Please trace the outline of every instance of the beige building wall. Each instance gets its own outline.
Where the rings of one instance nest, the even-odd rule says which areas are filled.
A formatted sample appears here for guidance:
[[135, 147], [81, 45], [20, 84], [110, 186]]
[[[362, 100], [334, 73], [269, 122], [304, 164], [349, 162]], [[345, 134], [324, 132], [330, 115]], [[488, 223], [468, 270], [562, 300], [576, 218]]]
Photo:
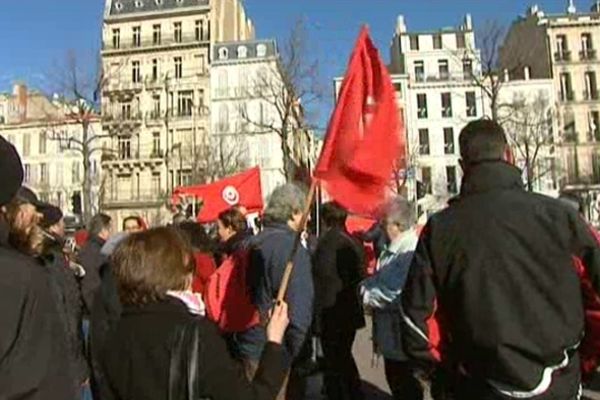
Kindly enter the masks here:
[[178, 1], [164, 0], [159, 7], [155, 1], [107, 0], [104, 20], [102, 61], [107, 78], [102, 97], [102, 123], [104, 133], [110, 136], [110, 147], [103, 155], [102, 168], [107, 178], [108, 192], [102, 208], [113, 216], [118, 225], [128, 215], [140, 215], [151, 225], [163, 224], [171, 217], [167, 205], [172, 189], [178, 186], [192, 184], [192, 166], [199, 157], [198, 148], [205, 140], [210, 130], [210, 50], [213, 43], [229, 39], [238, 40], [253, 37], [254, 31], [239, 0], [220, 0], [210, 1], [184, 0]]

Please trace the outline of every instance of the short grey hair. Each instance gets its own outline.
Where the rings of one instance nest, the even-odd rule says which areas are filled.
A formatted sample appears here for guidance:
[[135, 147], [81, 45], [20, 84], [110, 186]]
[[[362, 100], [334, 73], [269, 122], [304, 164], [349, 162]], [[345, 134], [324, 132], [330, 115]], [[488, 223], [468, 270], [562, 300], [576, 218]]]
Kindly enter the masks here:
[[393, 224], [399, 226], [401, 230], [405, 231], [413, 227], [416, 223], [416, 214], [415, 205], [402, 196], [398, 196], [388, 202], [385, 208], [384, 221], [388, 224]]
[[264, 213], [264, 219], [267, 221], [285, 223], [290, 220], [295, 213], [303, 212], [306, 202], [306, 193], [302, 188], [295, 184], [286, 184], [276, 188], [270, 196]]

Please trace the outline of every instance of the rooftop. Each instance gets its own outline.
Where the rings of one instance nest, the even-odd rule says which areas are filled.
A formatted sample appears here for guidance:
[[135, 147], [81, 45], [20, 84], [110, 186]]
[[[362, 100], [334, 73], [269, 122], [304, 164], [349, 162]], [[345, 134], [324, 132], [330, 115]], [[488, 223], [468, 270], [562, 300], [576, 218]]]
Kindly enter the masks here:
[[130, 15], [144, 13], [161, 12], [167, 10], [175, 10], [183, 8], [206, 7], [209, 5], [209, 0], [107, 0], [107, 11], [109, 16], [115, 16]]
[[263, 40], [241, 41], [216, 43], [213, 47], [213, 63], [220, 63], [235, 61], [260, 59], [272, 57], [278, 55], [277, 46], [275, 40], [271, 39], [265, 39]]

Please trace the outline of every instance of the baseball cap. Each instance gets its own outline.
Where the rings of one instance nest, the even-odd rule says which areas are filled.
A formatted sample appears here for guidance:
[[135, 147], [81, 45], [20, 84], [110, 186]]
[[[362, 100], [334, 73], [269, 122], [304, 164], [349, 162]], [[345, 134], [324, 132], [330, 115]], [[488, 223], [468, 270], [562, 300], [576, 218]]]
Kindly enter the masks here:
[[0, 186], [0, 206], [8, 204], [14, 197], [22, 184], [23, 178], [23, 167], [18, 153], [12, 144], [7, 141], [4, 137], [0, 136], [0, 172], [2, 175], [2, 183]]
[[25, 186], [21, 186], [18, 190], [16, 194], [16, 198], [21, 202], [30, 204], [34, 206], [39, 209], [43, 208], [45, 204], [39, 201], [37, 196], [34, 191], [29, 188]]

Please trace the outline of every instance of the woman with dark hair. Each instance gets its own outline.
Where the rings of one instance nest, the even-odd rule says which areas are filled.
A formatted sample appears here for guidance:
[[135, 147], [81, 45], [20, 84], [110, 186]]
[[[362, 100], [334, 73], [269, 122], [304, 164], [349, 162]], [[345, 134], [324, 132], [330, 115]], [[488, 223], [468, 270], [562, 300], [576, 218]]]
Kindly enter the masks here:
[[246, 219], [243, 213], [237, 208], [232, 208], [220, 213], [217, 220], [218, 230], [218, 235], [222, 245], [220, 249], [223, 256], [230, 256], [235, 252], [245, 247], [248, 237], [248, 227]]
[[120, 299], [124, 307], [121, 318], [102, 349], [104, 368], [107, 373], [107, 382], [114, 399], [142, 400], [183, 400], [209, 398], [214, 400], [245, 399], [275, 399], [285, 377], [284, 351], [281, 345], [288, 322], [287, 305], [281, 302], [274, 308], [267, 330], [268, 343], [263, 353], [257, 375], [251, 383], [239, 373], [239, 367], [231, 358], [216, 326], [198, 314], [199, 299], [190, 291], [194, 269], [190, 246], [177, 230], [169, 228], [158, 228], [129, 236], [111, 256]]
[[198, 293], [203, 293], [208, 282], [209, 277], [214, 273], [217, 267], [214, 257], [213, 243], [203, 227], [199, 224], [195, 222], [184, 222], [177, 226], [191, 244], [196, 268], [192, 285], [193, 292]]

